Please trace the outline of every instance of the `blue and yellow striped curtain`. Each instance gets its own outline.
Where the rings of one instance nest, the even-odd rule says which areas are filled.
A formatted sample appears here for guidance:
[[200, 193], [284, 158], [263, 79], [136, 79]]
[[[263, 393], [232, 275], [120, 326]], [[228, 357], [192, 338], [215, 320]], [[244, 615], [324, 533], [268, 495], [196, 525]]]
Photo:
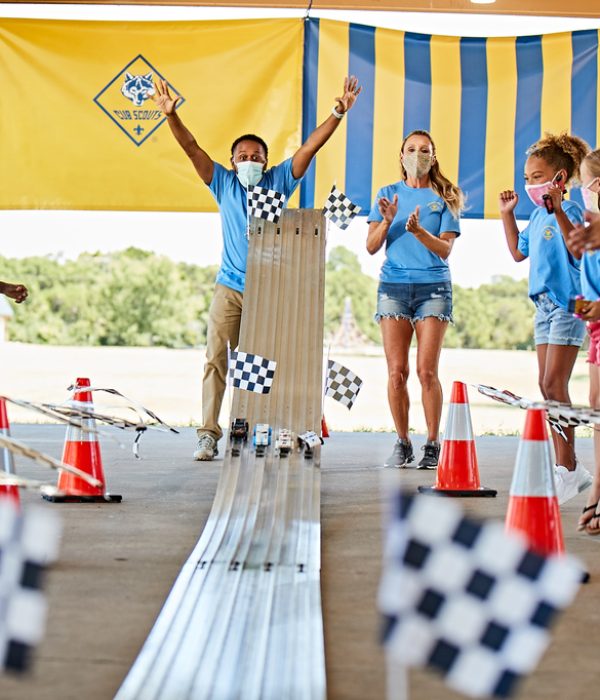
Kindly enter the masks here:
[[[566, 130], [585, 138], [592, 147], [600, 143], [598, 113], [598, 30], [529, 37], [481, 39], [432, 36], [316, 19], [255, 20], [212, 22], [92, 22], [0, 19], [0, 73], [7, 106], [0, 113], [0, 208], [172, 210], [214, 211], [216, 204], [174, 142], [167, 126], [149, 98], [142, 105], [122, 91], [127, 75], [165, 77], [183, 98], [179, 113], [211, 155], [227, 164], [230, 144], [237, 135], [254, 130], [269, 141], [272, 163], [294, 154], [302, 139], [329, 114], [346, 72], [358, 75], [364, 87], [363, 94], [309, 171], [299, 199], [303, 207], [321, 206], [334, 182], [367, 211], [379, 187], [399, 179], [398, 151], [404, 134], [418, 127], [432, 131], [442, 170], [468, 193], [469, 217], [496, 217], [498, 191], [513, 187], [524, 195], [522, 176], [526, 149], [545, 132]], [[518, 215], [528, 216], [530, 203], [522, 196]]]
[[[598, 119], [599, 34], [597, 30], [514, 38], [459, 38], [410, 33], [312, 18], [306, 25], [303, 96], [303, 131], [305, 136], [326, 113], [339, 89], [339, 76], [346, 70], [359, 76], [364, 90], [351, 113], [319, 157], [306, 179], [301, 199], [302, 206], [320, 205], [334, 180], [349, 197], [368, 211], [379, 188], [399, 179], [398, 152], [404, 135], [415, 129], [426, 129], [433, 134], [442, 171], [468, 194], [468, 209], [465, 215], [472, 218], [497, 217], [497, 195], [503, 189], [514, 188], [521, 196], [517, 215], [527, 217], [532, 210], [523, 188], [523, 172], [527, 148], [545, 132], [569, 131], [583, 137], [594, 149], [600, 142], [600, 127]], [[580, 198], [578, 190], [573, 191], [572, 198]]]

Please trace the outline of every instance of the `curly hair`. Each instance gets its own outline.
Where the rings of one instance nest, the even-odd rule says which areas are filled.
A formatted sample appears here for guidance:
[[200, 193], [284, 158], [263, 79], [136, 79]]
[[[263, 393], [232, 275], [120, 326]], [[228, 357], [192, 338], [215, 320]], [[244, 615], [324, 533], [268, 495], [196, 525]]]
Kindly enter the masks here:
[[563, 132], [557, 135], [546, 132], [543, 138], [534, 143], [526, 152], [529, 158], [533, 156], [543, 160], [558, 171], [564, 169], [567, 173], [567, 180], [566, 185], [580, 183], [580, 167], [583, 160], [590, 151], [589, 145], [580, 137]]
[[[432, 189], [442, 198], [453, 215], [458, 218], [460, 214], [465, 208], [465, 197], [462, 191], [458, 186], [453, 184], [441, 171], [439, 164], [436, 158], [432, 165], [429, 175]], [[401, 146], [400, 153], [402, 153], [407, 140], [414, 135], [421, 135], [427, 137], [432, 145], [433, 155], [436, 156], [436, 146], [430, 134], [425, 130], [415, 130], [406, 135]], [[407, 174], [401, 160], [402, 177], [404, 181], [407, 179]]]

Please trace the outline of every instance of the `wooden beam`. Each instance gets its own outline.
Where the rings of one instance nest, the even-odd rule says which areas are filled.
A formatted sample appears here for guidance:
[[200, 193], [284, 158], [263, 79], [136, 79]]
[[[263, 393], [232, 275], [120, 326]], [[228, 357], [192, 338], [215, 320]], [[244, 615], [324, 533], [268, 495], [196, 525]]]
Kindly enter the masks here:
[[[567, 3], [562, 0], [498, 0], [492, 4], [476, 4], [466, 0], [313, 0], [312, 9], [391, 11], [465, 13], [486, 14], [500, 14], [595, 18], [600, 22], [600, 3], [596, 0], [571, 0]], [[101, 4], [128, 5], [198, 6], [213, 7], [278, 8], [306, 9], [309, 0], [296, 0], [261, 2], [254, 0], [168, 0], [104, 0]], [[84, 0], [40, 0], [32, 2], [28, 0], [0, 0], [0, 5], [10, 2], [14, 4], [100, 4]]]

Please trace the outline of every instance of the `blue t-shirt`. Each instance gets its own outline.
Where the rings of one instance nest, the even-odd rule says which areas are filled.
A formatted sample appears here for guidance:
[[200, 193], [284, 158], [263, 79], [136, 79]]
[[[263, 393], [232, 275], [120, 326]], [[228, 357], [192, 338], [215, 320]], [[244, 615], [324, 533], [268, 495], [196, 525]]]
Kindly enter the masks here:
[[[580, 262], [569, 253], [555, 215], [548, 213], [544, 207], [536, 207], [531, 216], [527, 226], [518, 236], [518, 249], [525, 256], [530, 258], [529, 295], [532, 298], [541, 293], [546, 293], [555, 304], [566, 310], [570, 299], [581, 293], [580, 270]], [[583, 209], [575, 202], [566, 199], [562, 204], [564, 211], [571, 222], [575, 224], [583, 223]]]
[[600, 300], [600, 251], [586, 251], [582, 257], [581, 262], [581, 293], [587, 301], [595, 301]]
[[[215, 281], [240, 292], [244, 291], [248, 249], [247, 228], [247, 191], [241, 184], [234, 170], [227, 170], [220, 164], [215, 162], [212, 180], [209, 188], [219, 206], [222, 224], [223, 240], [222, 262]], [[267, 170], [257, 186], [274, 190], [286, 196], [286, 204], [302, 179], [295, 179], [292, 173], [292, 160], [291, 158]]]
[[411, 233], [405, 229], [407, 221], [417, 205], [420, 207], [419, 220], [422, 227], [430, 233], [438, 237], [445, 232], [453, 232], [460, 236], [460, 224], [448, 208], [444, 200], [430, 188], [413, 188], [408, 186], [404, 180], [384, 187], [379, 190], [368, 218], [368, 222], [381, 222], [383, 218], [378, 207], [378, 202], [381, 197], [385, 197], [391, 201], [398, 194], [398, 211], [388, 231], [385, 248], [386, 258], [381, 268], [380, 281], [388, 283], [424, 283], [442, 281], [450, 281], [450, 270], [447, 261], [431, 251]]

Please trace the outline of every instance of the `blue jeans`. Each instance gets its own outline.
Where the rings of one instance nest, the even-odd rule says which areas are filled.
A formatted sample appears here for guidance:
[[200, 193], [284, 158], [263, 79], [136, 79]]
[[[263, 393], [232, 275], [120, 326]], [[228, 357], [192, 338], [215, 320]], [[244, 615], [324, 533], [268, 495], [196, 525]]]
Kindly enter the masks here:
[[434, 317], [442, 321], [452, 321], [452, 287], [449, 281], [428, 283], [390, 283], [380, 282], [378, 290], [377, 309], [375, 319], [378, 323], [382, 318], [407, 319], [413, 324], [428, 317]]
[[536, 309], [534, 324], [534, 336], [536, 345], [546, 344], [581, 347], [586, 331], [585, 323], [581, 320], [573, 317], [572, 313], [556, 305], [546, 293], [540, 293], [533, 298]]

